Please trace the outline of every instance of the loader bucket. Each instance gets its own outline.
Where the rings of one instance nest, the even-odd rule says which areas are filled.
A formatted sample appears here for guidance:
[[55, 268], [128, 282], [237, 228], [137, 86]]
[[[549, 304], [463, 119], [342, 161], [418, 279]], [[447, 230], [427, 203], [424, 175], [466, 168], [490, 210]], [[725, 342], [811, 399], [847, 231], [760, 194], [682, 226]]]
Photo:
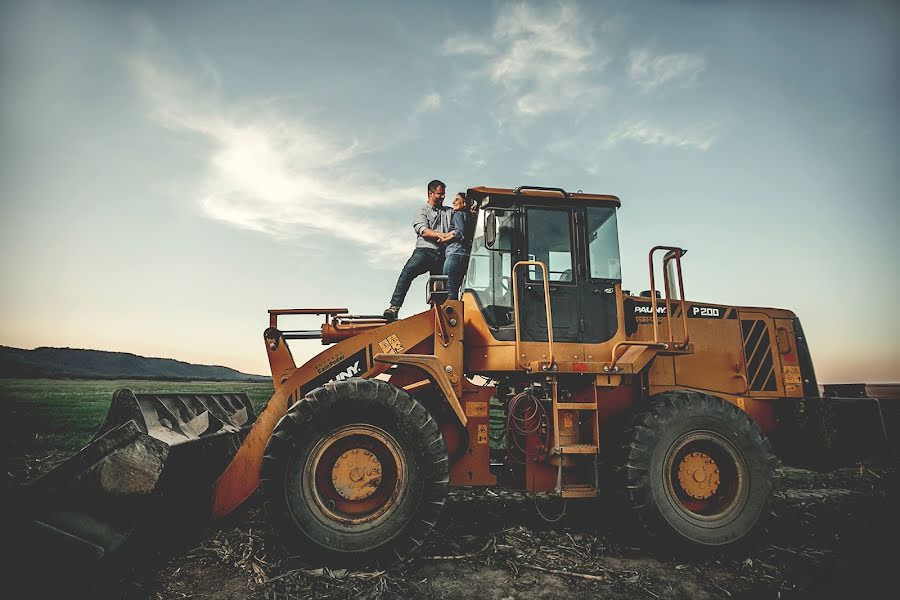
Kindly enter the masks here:
[[212, 485], [237, 451], [256, 416], [246, 394], [202, 394], [186, 393], [136, 394], [128, 388], [115, 391], [106, 419], [89, 444], [59, 466], [18, 491], [14, 511], [18, 517], [13, 538], [16, 552], [25, 565], [34, 560], [78, 568], [90, 566], [120, 550], [137, 532], [169, 523], [190, 521], [201, 523], [209, 519]]

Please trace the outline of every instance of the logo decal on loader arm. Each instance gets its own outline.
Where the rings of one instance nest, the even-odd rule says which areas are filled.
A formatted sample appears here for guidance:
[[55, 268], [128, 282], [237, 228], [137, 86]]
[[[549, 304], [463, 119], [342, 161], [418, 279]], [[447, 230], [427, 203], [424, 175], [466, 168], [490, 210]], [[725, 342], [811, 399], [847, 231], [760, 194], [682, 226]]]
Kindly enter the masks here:
[[366, 349], [362, 349], [349, 357], [339, 362], [333, 366], [323, 371], [317, 376], [302, 386], [300, 390], [301, 395], [305, 395], [307, 392], [331, 382], [342, 381], [354, 377], [359, 377], [369, 370], [369, 366]]

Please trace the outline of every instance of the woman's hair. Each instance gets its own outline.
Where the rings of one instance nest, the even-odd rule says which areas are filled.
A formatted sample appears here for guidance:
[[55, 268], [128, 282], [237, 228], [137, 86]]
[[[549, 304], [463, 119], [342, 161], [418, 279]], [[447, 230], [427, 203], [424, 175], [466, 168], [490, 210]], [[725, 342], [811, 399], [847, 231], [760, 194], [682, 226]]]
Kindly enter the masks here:
[[463, 201], [465, 210], [471, 210], [471, 203], [467, 198], [467, 196], [465, 192], [460, 192], [456, 194], [456, 198], [461, 198]]

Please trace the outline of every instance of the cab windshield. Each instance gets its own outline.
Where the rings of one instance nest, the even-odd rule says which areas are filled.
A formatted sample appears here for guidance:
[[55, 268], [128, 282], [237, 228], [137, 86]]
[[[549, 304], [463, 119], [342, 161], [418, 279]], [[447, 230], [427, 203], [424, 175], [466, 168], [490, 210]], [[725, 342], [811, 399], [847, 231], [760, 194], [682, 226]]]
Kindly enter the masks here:
[[[540, 208], [527, 208], [524, 212], [498, 208], [493, 210], [496, 218], [497, 236], [493, 247], [489, 249], [484, 246], [484, 224], [488, 210], [480, 210], [475, 228], [465, 288], [476, 296], [488, 324], [495, 329], [514, 324], [512, 274], [513, 252], [522, 252], [527, 242], [528, 259], [540, 260], [549, 266], [548, 280], [553, 284], [582, 285], [575, 276], [575, 261], [583, 262], [570, 245], [573, 238], [570, 231], [571, 213], [567, 210]], [[621, 281], [621, 271], [616, 211], [613, 207], [586, 207], [585, 235], [588, 264], [586, 271], [592, 281]], [[527, 220], [530, 224], [528, 228], [528, 239], [516, 239], [517, 231], [522, 232], [524, 222], [517, 225], [516, 219]], [[543, 276], [538, 269], [530, 268], [526, 271], [528, 281], [540, 282]], [[526, 218], [530, 211], [532, 218]]]

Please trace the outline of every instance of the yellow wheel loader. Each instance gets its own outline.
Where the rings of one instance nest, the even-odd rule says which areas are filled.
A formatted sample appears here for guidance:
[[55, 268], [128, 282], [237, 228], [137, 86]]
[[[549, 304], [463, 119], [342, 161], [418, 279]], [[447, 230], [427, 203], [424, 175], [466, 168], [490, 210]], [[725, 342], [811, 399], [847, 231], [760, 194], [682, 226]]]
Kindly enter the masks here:
[[[422, 544], [438, 520], [451, 486], [500, 486], [578, 501], [610, 490], [623, 492], [640, 522], [657, 541], [675, 548], [717, 548], [745, 541], [763, 529], [773, 494], [774, 448], [784, 461], [823, 466], [847, 449], [859, 456], [887, 440], [894, 421], [882, 411], [891, 405], [857, 387], [818, 388], [806, 338], [795, 314], [788, 310], [725, 305], [686, 299], [682, 272], [683, 248], [657, 245], [648, 252], [649, 290], [636, 295], [622, 289], [617, 224], [618, 197], [539, 187], [499, 188], [475, 187], [467, 194], [479, 207], [462, 301], [447, 300], [446, 279], [432, 276], [427, 285], [427, 310], [390, 323], [379, 316], [353, 315], [345, 308], [271, 309], [263, 339], [276, 392], [256, 418], [245, 396], [135, 395], [126, 390], [116, 394], [109, 417], [91, 444], [55, 471], [29, 486], [21, 510], [27, 531], [88, 562], [112, 553], [136, 530], [139, 516], [161, 503], [179, 511], [191, 504], [203, 518], [221, 518], [235, 511], [260, 487], [280, 541], [311, 561], [331, 564], [388, 563], [404, 558]], [[320, 338], [326, 349], [300, 366], [293, 360], [288, 341]], [[287, 318], [322, 316], [321, 329], [283, 329]]]

